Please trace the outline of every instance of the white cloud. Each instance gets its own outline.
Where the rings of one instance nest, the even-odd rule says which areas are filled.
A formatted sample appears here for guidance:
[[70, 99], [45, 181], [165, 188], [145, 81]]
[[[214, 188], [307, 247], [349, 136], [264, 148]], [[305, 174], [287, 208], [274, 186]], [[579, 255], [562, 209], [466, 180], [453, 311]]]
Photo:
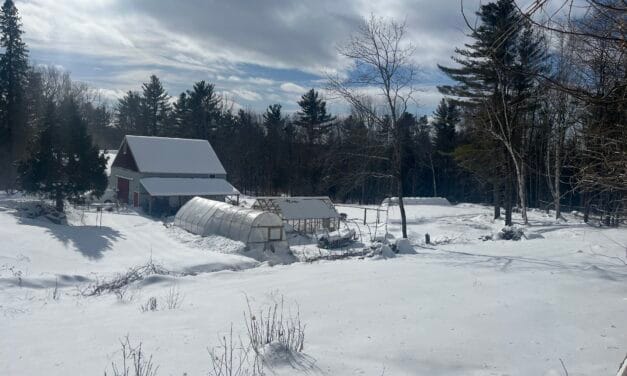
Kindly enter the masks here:
[[236, 90], [231, 90], [232, 93], [238, 97], [245, 100], [250, 101], [258, 101], [262, 99], [262, 96], [255, 92], [250, 90], [240, 89], [234, 89]]
[[285, 92], [288, 93], [299, 94], [301, 95], [303, 94], [308, 90], [303, 87], [291, 82], [287, 82], [280, 85], [280, 89]]
[[[268, 0], [258, 2], [235, 0], [212, 2], [201, 0], [174, 1], [170, 0], [23, 0], [17, 3], [23, 21], [26, 41], [31, 51], [48, 64], [62, 64], [79, 80], [113, 91], [138, 90], [151, 74], [157, 74], [173, 96], [189, 88], [194, 82], [202, 79], [215, 83], [217, 89], [227, 91], [240, 99], [251, 102], [259, 109], [279, 101], [290, 107], [310, 87], [320, 87], [325, 72], [345, 73], [348, 63], [337, 55], [336, 47], [348, 38], [363, 18], [372, 13], [407, 21], [409, 39], [417, 48], [416, 61], [431, 72], [437, 63], [447, 64], [455, 46], [460, 46], [466, 37], [458, 0], [433, 1], [429, 0], [322, 0], [315, 2]], [[472, 14], [480, 0], [465, 0], [464, 5], [468, 15]], [[436, 95], [431, 93], [423, 103], [431, 105]], [[86, 64], [99, 65], [87, 71]], [[74, 57], [83, 57], [82, 62], [76, 62]]]

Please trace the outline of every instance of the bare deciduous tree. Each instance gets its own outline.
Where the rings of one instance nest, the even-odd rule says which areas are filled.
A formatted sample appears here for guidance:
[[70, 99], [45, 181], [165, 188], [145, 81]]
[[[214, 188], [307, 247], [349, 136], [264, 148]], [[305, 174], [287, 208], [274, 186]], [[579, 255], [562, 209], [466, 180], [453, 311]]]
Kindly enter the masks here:
[[[396, 181], [401, 217], [403, 238], [407, 238], [405, 210], [403, 200], [404, 195], [403, 184], [404, 179], [403, 158], [403, 133], [399, 125], [399, 121], [412, 101], [415, 92], [414, 83], [418, 69], [412, 60], [415, 49], [406, 39], [406, 24], [371, 15], [360, 27], [347, 43], [339, 47], [339, 54], [353, 61], [353, 68], [346, 79], [337, 75], [328, 77], [328, 86], [331, 91], [339, 95], [363, 116], [370, 119], [383, 127], [388, 126], [390, 130], [387, 142], [391, 142], [394, 151], [392, 159], [393, 170], [388, 176]], [[371, 105], [370, 95], [373, 91], [382, 98], [381, 112], [377, 114], [376, 107]]]

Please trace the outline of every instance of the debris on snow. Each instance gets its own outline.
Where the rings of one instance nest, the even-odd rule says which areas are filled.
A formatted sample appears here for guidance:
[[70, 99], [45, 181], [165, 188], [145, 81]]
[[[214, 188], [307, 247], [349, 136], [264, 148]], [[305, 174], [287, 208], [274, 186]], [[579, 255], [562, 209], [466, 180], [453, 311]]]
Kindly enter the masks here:
[[524, 232], [522, 228], [517, 226], [505, 226], [497, 235], [498, 239], [505, 240], [512, 240], [516, 241], [521, 240], [524, 236]]

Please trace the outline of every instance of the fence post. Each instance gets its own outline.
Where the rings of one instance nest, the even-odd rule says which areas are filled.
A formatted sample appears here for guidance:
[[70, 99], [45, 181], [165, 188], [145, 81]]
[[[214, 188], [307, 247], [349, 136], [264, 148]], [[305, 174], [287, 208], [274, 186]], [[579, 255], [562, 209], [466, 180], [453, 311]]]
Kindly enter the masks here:
[[366, 225], [367, 215], [367, 210], [368, 209], [364, 208], [364, 215], [363, 224]]

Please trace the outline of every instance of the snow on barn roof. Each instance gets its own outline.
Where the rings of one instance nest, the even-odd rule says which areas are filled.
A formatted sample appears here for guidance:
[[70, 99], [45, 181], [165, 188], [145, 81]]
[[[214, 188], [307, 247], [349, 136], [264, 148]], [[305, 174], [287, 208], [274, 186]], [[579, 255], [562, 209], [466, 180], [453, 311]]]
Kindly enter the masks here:
[[239, 191], [224, 179], [200, 178], [164, 178], [152, 177], [140, 179], [141, 184], [151, 196], [219, 196], [239, 194]]
[[145, 173], [201, 174], [226, 174], [225, 170], [212, 147], [207, 140], [138, 136], [126, 135], [125, 140], [133, 155], [139, 171]]
[[330, 198], [326, 197], [258, 197], [256, 202], [252, 208], [261, 208], [270, 209], [277, 212], [284, 220], [339, 218], [339, 214], [336, 210]]

